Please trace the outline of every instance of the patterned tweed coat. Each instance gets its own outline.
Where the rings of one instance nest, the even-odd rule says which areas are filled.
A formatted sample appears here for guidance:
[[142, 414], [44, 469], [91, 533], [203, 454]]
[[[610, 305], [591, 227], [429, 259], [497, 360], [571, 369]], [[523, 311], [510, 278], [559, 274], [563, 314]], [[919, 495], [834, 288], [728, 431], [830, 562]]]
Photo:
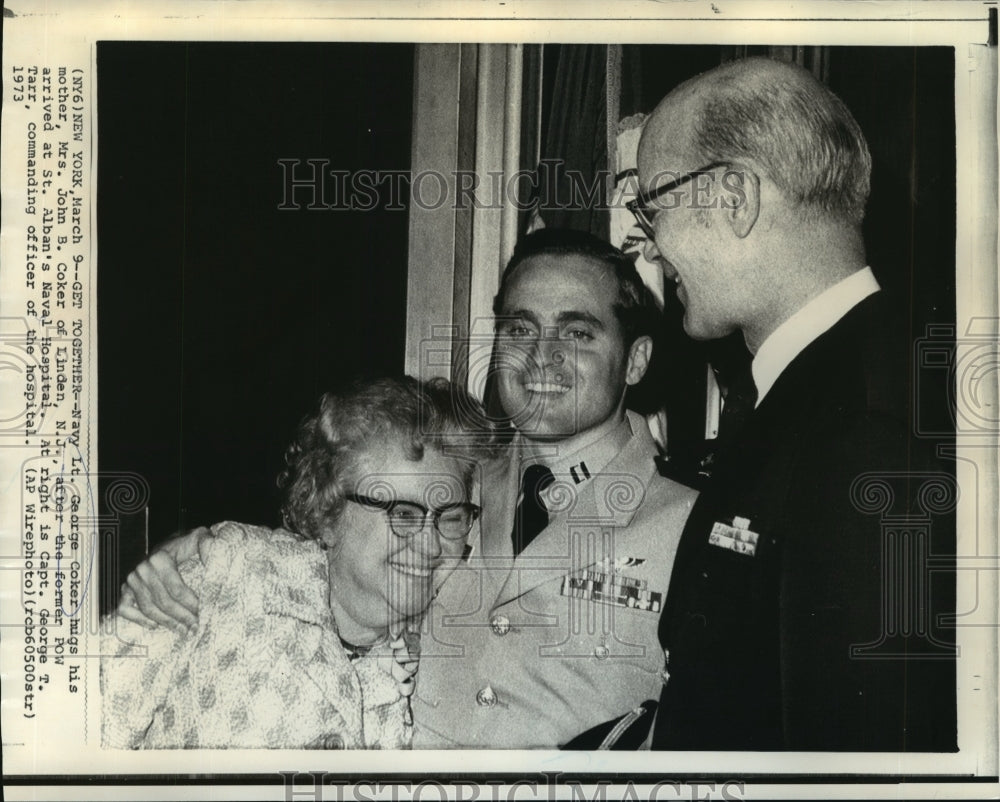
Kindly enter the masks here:
[[103, 745], [116, 748], [407, 748], [410, 741], [410, 727], [403, 723], [406, 703], [390, 673], [393, 658], [387, 646], [352, 662], [341, 644], [328, 603], [329, 585], [326, 553], [315, 543], [287, 532], [227, 522], [212, 527], [215, 537], [201, 539], [200, 558], [180, 564], [181, 576], [200, 598], [199, 623], [195, 632], [183, 636], [163, 627], [150, 631], [116, 616], [108, 618], [102, 644]]

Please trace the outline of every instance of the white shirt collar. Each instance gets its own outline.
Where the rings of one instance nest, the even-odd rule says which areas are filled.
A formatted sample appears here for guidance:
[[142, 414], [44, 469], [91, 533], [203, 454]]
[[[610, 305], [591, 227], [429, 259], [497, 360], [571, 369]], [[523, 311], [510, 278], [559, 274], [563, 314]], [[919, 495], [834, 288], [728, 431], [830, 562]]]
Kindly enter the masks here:
[[881, 289], [869, 266], [839, 281], [811, 300], [774, 330], [760, 346], [751, 364], [752, 375], [757, 391], [757, 402], [758, 406], [787, 366], [811, 343], [837, 323], [847, 312], [865, 298]]

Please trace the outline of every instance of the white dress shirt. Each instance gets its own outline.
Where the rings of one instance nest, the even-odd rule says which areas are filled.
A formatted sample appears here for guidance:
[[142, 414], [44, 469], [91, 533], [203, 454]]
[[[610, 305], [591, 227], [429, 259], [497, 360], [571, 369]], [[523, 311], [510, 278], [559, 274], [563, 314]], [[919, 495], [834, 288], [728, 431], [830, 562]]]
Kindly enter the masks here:
[[767, 337], [758, 350], [751, 364], [752, 375], [757, 391], [757, 405], [759, 405], [786, 367], [811, 343], [828, 330], [862, 300], [881, 289], [869, 266], [865, 267], [830, 287], [810, 301], [785, 321]]

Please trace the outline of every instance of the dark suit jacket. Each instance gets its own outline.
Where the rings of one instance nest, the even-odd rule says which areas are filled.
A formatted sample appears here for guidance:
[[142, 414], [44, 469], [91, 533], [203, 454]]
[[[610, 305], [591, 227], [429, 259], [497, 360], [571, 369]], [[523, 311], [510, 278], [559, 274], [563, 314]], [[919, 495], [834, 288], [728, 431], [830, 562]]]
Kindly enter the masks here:
[[[667, 656], [669, 677], [663, 689], [653, 742], [653, 749], [953, 751], [956, 747], [954, 650], [938, 616], [954, 611], [954, 570], [930, 571], [927, 559], [954, 555], [954, 479], [911, 434], [906, 419], [907, 377], [894, 375], [894, 367], [908, 368], [908, 351], [890, 351], [879, 294], [864, 300], [792, 361], [751, 416], [742, 433], [719, 458], [711, 481], [698, 499], [682, 535], [659, 631]], [[749, 554], [728, 548], [734, 516]]]

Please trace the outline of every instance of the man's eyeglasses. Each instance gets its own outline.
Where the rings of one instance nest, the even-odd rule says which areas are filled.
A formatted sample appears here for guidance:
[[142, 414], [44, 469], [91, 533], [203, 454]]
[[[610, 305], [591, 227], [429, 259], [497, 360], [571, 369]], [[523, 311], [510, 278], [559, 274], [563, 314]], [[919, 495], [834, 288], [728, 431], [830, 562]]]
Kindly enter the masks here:
[[381, 500], [361, 495], [349, 494], [344, 497], [349, 501], [367, 507], [380, 510], [385, 513], [393, 533], [402, 538], [409, 538], [422, 531], [429, 517], [432, 525], [445, 539], [458, 540], [466, 537], [482, 511], [479, 506], [469, 503], [456, 503], [432, 510], [413, 501]]
[[675, 190], [702, 174], [706, 174], [719, 167], [725, 166], [728, 162], [714, 162], [684, 174], [676, 178], [649, 192], [642, 192], [632, 200], [626, 203], [626, 207], [632, 212], [648, 240], [654, 240], [655, 234], [653, 227], [653, 219], [659, 210], [666, 207], [653, 205], [653, 201], [667, 193]]

